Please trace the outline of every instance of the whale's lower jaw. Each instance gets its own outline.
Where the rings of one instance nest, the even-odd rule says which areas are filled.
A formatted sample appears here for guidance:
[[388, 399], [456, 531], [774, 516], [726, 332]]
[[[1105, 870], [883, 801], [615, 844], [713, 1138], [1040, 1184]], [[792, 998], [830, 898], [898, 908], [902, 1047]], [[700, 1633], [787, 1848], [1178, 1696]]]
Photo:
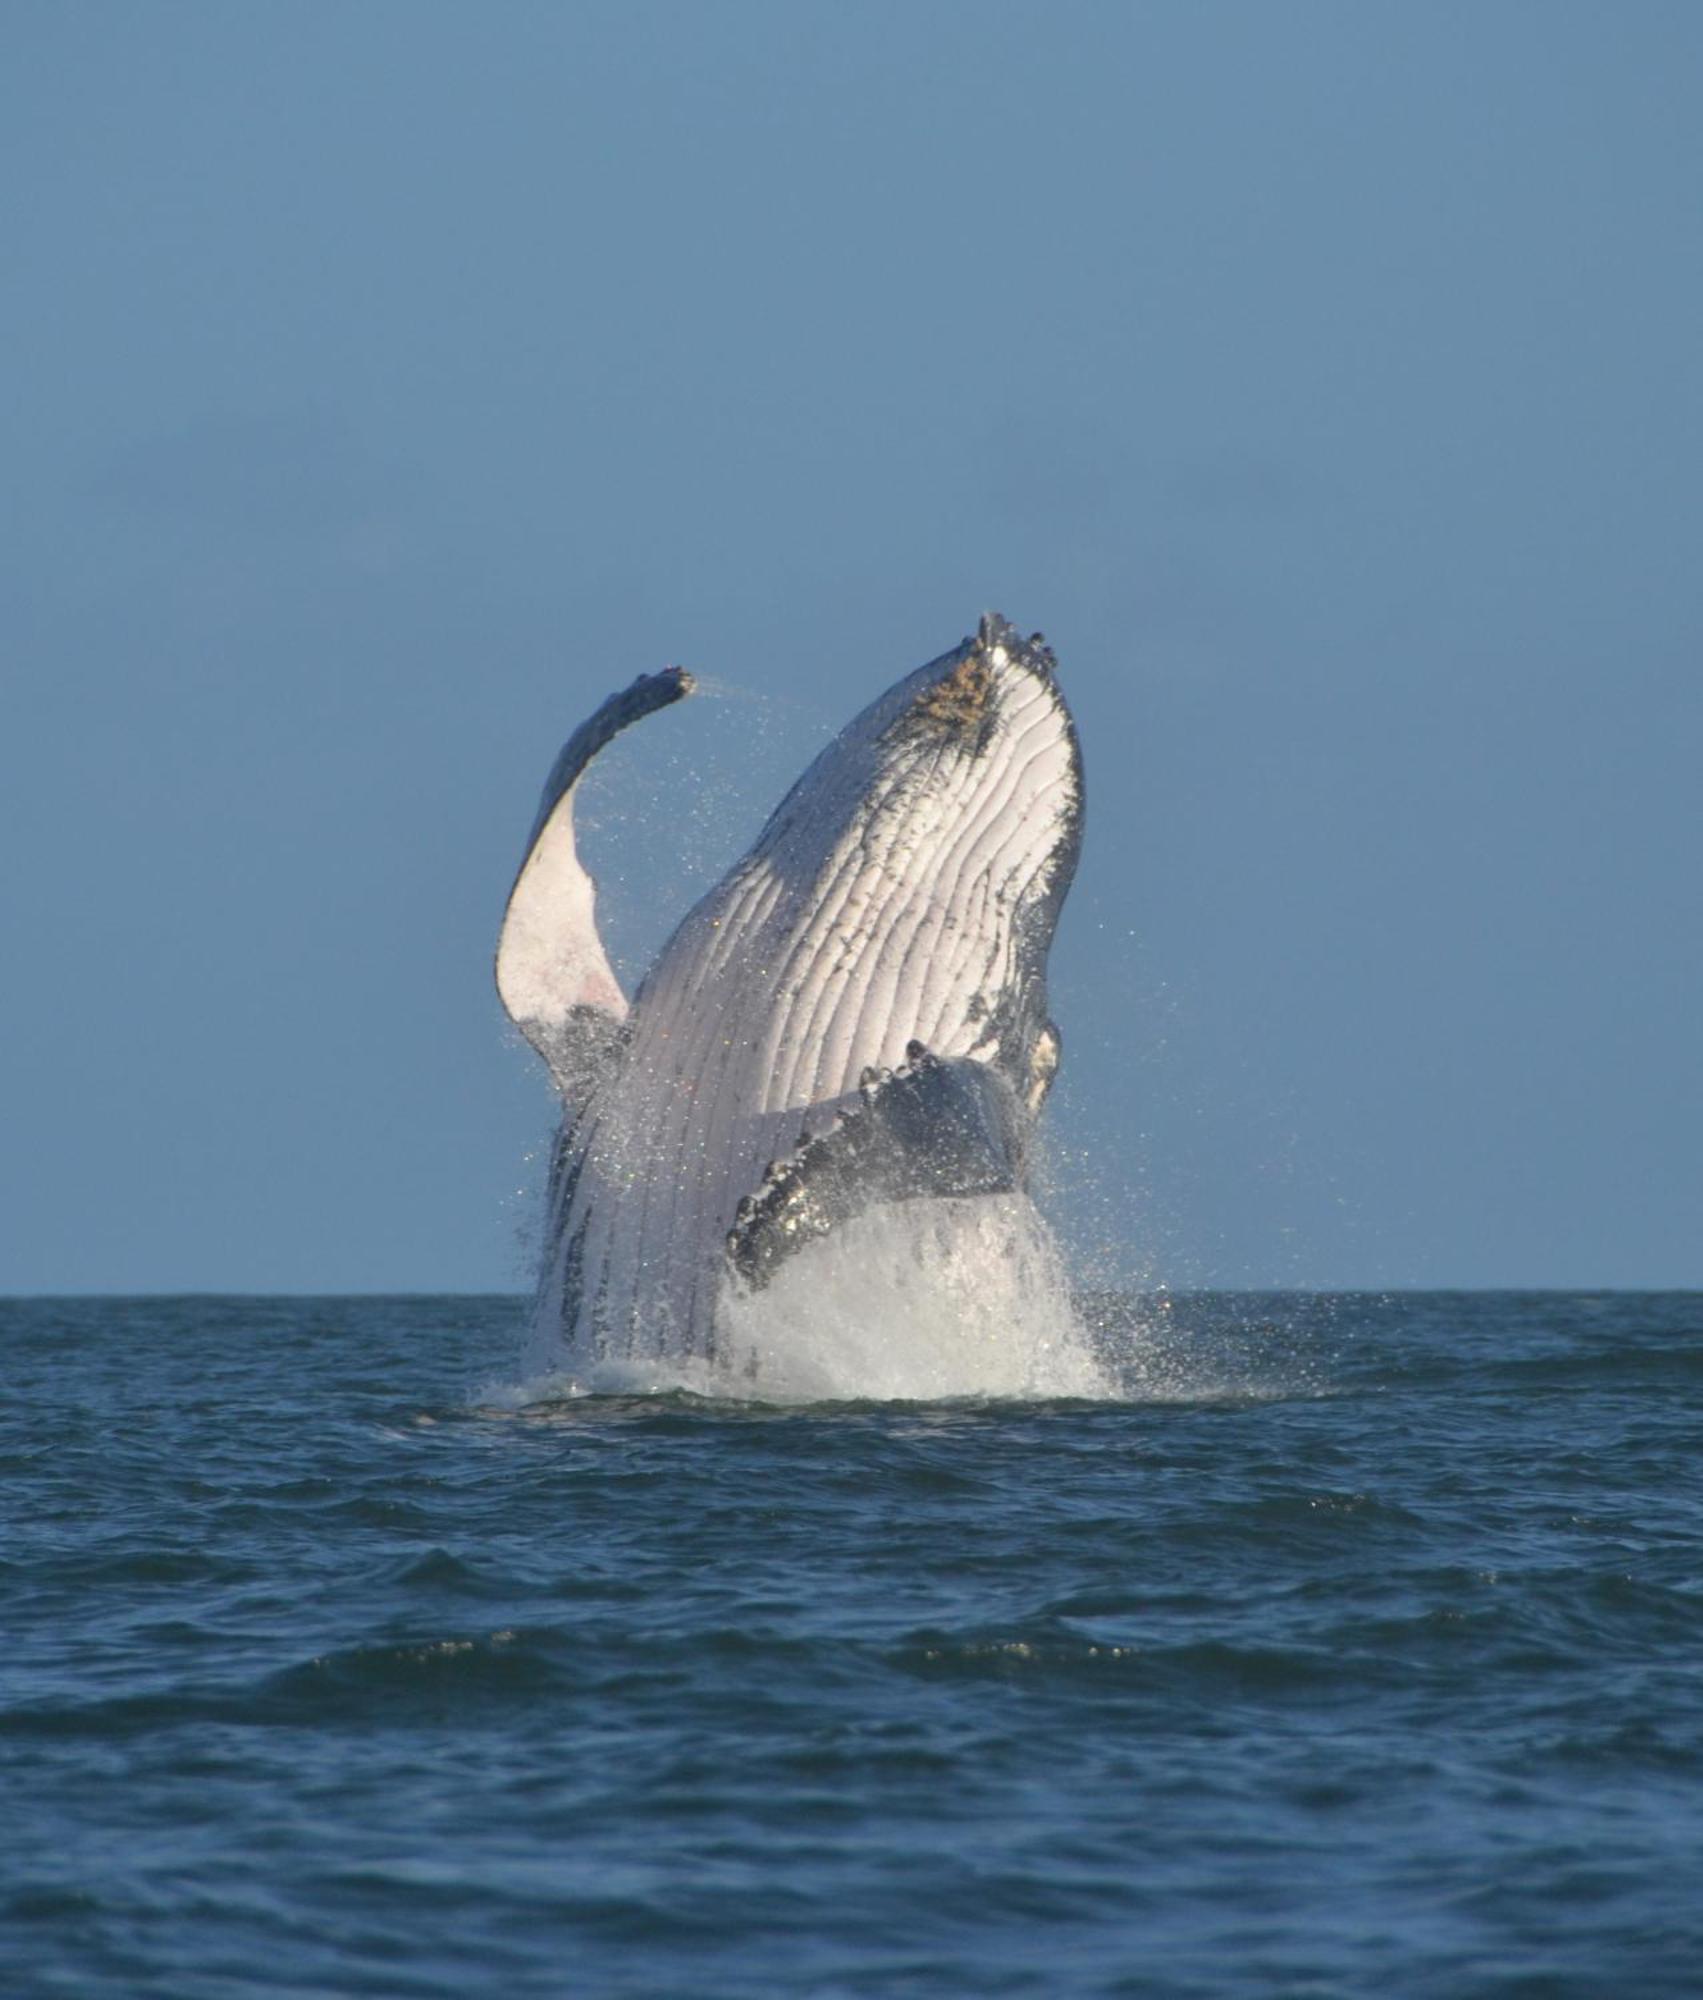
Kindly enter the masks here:
[[549, 1365], [715, 1353], [718, 1314], [732, 1291], [763, 1282], [790, 1251], [872, 1205], [1022, 1189], [1030, 1126], [1056, 1059], [1057, 1037], [1046, 1016], [1045, 959], [1080, 841], [1081, 777], [1076, 736], [1044, 648], [990, 619], [977, 636], [899, 683], [844, 729], [782, 802], [749, 854], [685, 919], [659, 957], [558, 1145], [534, 1359]]

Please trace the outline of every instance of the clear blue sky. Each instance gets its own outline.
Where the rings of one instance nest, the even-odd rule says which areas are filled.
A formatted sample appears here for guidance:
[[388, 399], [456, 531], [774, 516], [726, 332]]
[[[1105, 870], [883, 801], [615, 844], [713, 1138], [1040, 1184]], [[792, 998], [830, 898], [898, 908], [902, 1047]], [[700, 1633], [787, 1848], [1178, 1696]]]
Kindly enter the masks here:
[[1703, 1285], [1703, 9], [1693, 4], [1238, 5], [96, 5], [11, 1], [0, 87], [4, 897], [0, 1290], [518, 1287], [548, 1089], [503, 1025], [488, 967], [501, 901], [556, 744], [609, 687], [678, 659], [719, 686], [620, 745], [591, 802], [610, 929], [633, 968], [740, 847], [808, 753], [872, 694], [997, 607], [1055, 642], [1089, 759], [1088, 849], [1053, 961], [1067, 1063], [1056, 1103], [1055, 1197], [1072, 1236], [1130, 1275], [1188, 1283]]

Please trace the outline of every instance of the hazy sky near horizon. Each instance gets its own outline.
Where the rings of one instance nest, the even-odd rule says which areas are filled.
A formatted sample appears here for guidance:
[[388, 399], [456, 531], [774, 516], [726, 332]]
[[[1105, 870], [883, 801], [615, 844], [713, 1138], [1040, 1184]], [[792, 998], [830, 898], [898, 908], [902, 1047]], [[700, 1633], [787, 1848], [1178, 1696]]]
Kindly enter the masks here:
[[1, 1291], [519, 1288], [552, 1099], [491, 991], [489, 953], [518, 849], [558, 742], [613, 685], [680, 660], [711, 684], [612, 752], [587, 804], [609, 931], [634, 974], [833, 728], [993, 606], [1053, 639], [1088, 758], [1088, 843], [1052, 963], [1066, 1065], [1054, 1105], [1051, 1199], [1080, 1255], [1119, 1277], [1186, 1285], [1703, 1285], [1703, 562], [1703, 10], [1693, 5], [887, 5], [14, 4], [0, 89], [5, 258], [0, 579], [5, 655]]

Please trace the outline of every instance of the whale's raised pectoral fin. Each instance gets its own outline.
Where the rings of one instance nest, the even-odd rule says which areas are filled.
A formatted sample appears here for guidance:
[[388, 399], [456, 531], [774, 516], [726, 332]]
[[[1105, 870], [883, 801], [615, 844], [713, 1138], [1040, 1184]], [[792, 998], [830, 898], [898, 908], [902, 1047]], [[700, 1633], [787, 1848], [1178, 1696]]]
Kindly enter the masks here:
[[742, 1201], [727, 1240], [728, 1260], [738, 1276], [755, 1289], [764, 1286], [785, 1258], [856, 1214], [884, 1202], [1008, 1192], [1023, 1185], [1025, 1119], [1017, 1094], [1002, 1072], [972, 1058], [941, 1060], [913, 1041], [902, 1069], [866, 1073], [855, 1100], [824, 1131], [804, 1139], [794, 1152], [770, 1164], [756, 1193]]
[[596, 753], [626, 726], [693, 691], [692, 677], [680, 668], [642, 676], [610, 698], [567, 741], [549, 774], [522, 865], [509, 896], [496, 956], [497, 988], [511, 1019], [546, 1062], [564, 1099], [577, 1104], [605, 1065], [627, 1013], [627, 1002], [608, 960], [595, 923], [595, 883], [577, 855], [572, 807], [578, 780]]

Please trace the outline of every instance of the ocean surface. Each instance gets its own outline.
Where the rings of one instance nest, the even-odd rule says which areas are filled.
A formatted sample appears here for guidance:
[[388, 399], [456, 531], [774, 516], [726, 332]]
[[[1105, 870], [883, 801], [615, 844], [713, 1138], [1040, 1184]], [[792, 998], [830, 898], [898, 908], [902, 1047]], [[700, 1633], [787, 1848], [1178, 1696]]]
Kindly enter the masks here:
[[1090, 1300], [1099, 1351], [1123, 1389], [1113, 1400], [768, 1405], [654, 1395], [527, 1402], [501, 1385], [520, 1343], [520, 1302], [476, 1297], [0, 1301], [6, 1389], [0, 1454], [0, 1995], [229, 2000], [251, 1995], [975, 1996], [1693, 1995], [1703, 1991], [1703, 1294], [1435, 1294]]

